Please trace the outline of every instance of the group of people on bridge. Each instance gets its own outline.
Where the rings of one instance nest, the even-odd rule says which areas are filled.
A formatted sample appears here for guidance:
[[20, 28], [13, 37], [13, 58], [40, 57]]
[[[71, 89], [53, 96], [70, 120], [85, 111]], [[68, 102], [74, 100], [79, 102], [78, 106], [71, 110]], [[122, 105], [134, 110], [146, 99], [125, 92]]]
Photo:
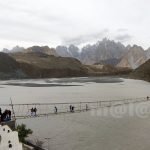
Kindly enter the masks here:
[[73, 105], [69, 105], [71, 106], [68, 108], [70, 108], [70, 112], [74, 112], [75, 107]]
[[[63, 112], [70, 112], [72, 113], [76, 111], [86, 111], [90, 110], [90, 108], [88, 104], [87, 103], [83, 105], [83, 102], [81, 106], [81, 104], [77, 106], [79, 107], [77, 108], [73, 105], [72, 104], [67, 107], [69, 108], [65, 110], [67, 111], [62, 111], [61, 109], [59, 110], [57, 106], [54, 106], [54, 110], [53, 110], [56, 115], [59, 111], [60, 113]], [[11, 121], [12, 115], [11, 117], [12, 113], [11, 115], [11, 110], [5, 109], [5, 110], [3, 113], [1, 108], [0, 107], [0, 123], [3, 122]], [[32, 107], [30, 110], [29, 108], [28, 115], [32, 117], [36, 117], [37, 115], [37, 111], [39, 110], [35, 107]], [[150, 100], [150, 97], [148, 96], [143, 99]]]
[[[36, 108], [31, 108], [31, 117], [36, 116], [37, 116], [37, 108], [35, 107]], [[85, 104], [85, 105], [84, 109], [82, 105], [82, 108], [79, 108], [80, 111], [83, 110], [87, 111], [91, 109], [89, 108], [88, 104]], [[69, 107], [69, 112], [73, 113], [74, 111], [75, 113], [75, 106], [71, 105]], [[58, 112], [58, 107], [56, 106], [54, 106], [54, 113], [57, 114]], [[148, 95], [146, 98], [148, 101], [150, 98]], [[67, 109], [66, 112], [68, 112]]]
[[6, 109], [3, 113], [1, 107], [0, 109], [0, 122], [4, 122], [11, 121], [11, 111]]
[[31, 111], [31, 115], [32, 117], [37, 115], [37, 108], [35, 107], [34, 109], [32, 106]]
[[[29, 116], [34, 117], [38, 116], [37, 115], [37, 111], [38, 111], [36, 107], [34, 109], [33, 107], [29, 110], [31, 111], [31, 115]], [[75, 106], [71, 105], [69, 106], [69, 110], [71, 113], [75, 112]], [[54, 106], [54, 113], [57, 114], [58, 112], [58, 110], [57, 106]], [[88, 111], [89, 109], [88, 105], [86, 103], [85, 108], [84, 110]]]

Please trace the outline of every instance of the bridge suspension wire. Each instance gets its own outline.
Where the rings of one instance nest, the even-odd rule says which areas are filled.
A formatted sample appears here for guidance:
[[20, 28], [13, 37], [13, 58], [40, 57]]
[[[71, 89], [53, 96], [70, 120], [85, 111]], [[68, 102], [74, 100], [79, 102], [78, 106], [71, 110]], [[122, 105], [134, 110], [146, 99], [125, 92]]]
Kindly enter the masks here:
[[[3, 110], [8, 109], [12, 110], [13, 115], [14, 119], [22, 119], [31, 118], [48, 116], [52, 115], [68, 113], [72, 113], [70, 110], [70, 106], [73, 106], [74, 108], [73, 112], [77, 112], [88, 111], [93, 109], [97, 109], [105, 107], [110, 107], [122, 105], [133, 103], [136, 103], [150, 101], [150, 98], [148, 97], [143, 97], [139, 98], [135, 98], [119, 100], [115, 100], [99, 101], [78, 102], [62, 103], [39, 103], [13, 104], [11, 100], [11, 104], [0, 104], [0, 108]], [[34, 108], [32, 109], [36, 108], [37, 110], [38, 111], [34, 114], [31, 113], [31, 109]], [[57, 111], [56, 113], [55, 107], [57, 107]]]

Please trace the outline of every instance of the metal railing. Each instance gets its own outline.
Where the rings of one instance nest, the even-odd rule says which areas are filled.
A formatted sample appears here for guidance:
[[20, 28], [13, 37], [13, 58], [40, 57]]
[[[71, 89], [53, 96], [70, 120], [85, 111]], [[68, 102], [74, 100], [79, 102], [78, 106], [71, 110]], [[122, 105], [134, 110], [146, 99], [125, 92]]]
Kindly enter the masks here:
[[[39, 117], [52, 115], [59, 114], [68, 113], [72, 113], [70, 110], [70, 105], [74, 107], [74, 111], [72, 112], [78, 112], [87, 111], [104, 107], [109, 107], [122, 105], [126, 105], [132, 103], [137, 103], [141, 102], [150, 101], [150, 98], [148, 97], [143, 97], [139, 98], [135, 98], [118, 100], [97, 101], [78, 102], [62, 103], [39, 103], [21, 104], [0, 104], [0, 108], [3, 110], [7, 109], [11, 110], [13, 105], [13, 109], [15, 116], [13, 116], [17, 119], [22, 119], [32, 117]], [[31, 112], [31, 108], [36, 108], [37, 110], [36, 114], [32, 114]], [[55, 107], [57, 107], [57, 112], [56, 114]]]

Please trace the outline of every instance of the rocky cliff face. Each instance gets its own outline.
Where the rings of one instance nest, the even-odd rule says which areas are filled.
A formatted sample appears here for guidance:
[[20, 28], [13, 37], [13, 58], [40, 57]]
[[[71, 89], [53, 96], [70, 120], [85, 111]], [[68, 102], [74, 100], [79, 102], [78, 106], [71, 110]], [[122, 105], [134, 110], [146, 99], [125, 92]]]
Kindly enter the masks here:
[[144, 63], [145, 63], [145, 62], [147, 59], [145, 52], [142, 47], [135, 45], [134, 46], [130, 48], [128, 52], [123, 56], [121, 60], [117, 65], [117, 67], [121, 67], [128, 68], [136, 69], [137, 68]]
[[101, 40], [103, 41], [100, 41], [93, 45], [88, 45], [84, 47], [83, 48], [80, 56], [80, 60], [85, 64], [92, 64], [97, 63], [102, 61], [113, 60], [113, 59], [118, 60], [125, 54], [127, 50], [125, 46], [120, 43], [116, 43], [116, 42], [105, 39]]
[[80, 56], [79, 49], [77, 46], [71, 45], [68, 47], [68, 50], [71, 56], [77, 59], [79, 59]]
[[65, 46], [57, 46], [56, 49], [57, 54], [62, 57], [72, 57], [70, 53], [68, 52], [68, 48]]
[[79, 48], [73, 45], [72, 45], [68, 47], [62, 46], [58, 46], [56, 49], [57, 52], [60, 56], [65, 57], [71, 57], [76, 58], [86, 65], [92, 65], [96, 63], [101, 63], [119, 67], [124, 68], [126, 68], [135, 69], [141, 65], [147, 60], [150, 58], [150, 47], [148, 50], [144, 51], [145, 50], [141, 47], [136, 45], [133, 46], [129, 45], [125, 47], [123, 44], [112, 41], [105, 38], [101, 41], [100, 41], [95, 44], [91, 45], [85, 45], [80, 52]]
[[64, 57], [72, 57], [78, 59], [79, 59], [80, 55], [79, 50], [79, 48], [73, 45], [68, 46], [70, 47], [62, 46], [57, 46], [56, 48], [56, 52], [57, 52], [59, 56]]
[[89, 65], [102, 62], [115, 66], [119, 61], [123, 55], [127, 52], [128, 48], [129, 47], [126, 47], [120, 43], [117, 43], [113, 41], [105, 39], [103, 39], [103, 40], [96, 43], [97, 44], [90, 45], [86, 45], [86, 46], [82, 48], [81, 53], [79, 49], [79, 48], [73, 45], [68, 46], [70, 47], [60, 46], [56, 47], [56, 51], [58, 54], [59, 55], [63, 57], [71, 57], [75, 58], [79, 60], [84, 64]]

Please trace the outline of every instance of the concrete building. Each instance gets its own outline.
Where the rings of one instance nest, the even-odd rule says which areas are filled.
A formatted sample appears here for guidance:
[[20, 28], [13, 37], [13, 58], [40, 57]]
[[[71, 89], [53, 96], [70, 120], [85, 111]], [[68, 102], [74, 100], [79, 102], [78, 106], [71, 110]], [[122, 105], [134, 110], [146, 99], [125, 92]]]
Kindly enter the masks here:
[[19, 142], [18, 136], [18, 132], [14, 131], [11, 130], [10, 127], [6, 126], [8, 125], [1, 126], [0, 124], [0, 150], [23, 150], [22, 143]]

